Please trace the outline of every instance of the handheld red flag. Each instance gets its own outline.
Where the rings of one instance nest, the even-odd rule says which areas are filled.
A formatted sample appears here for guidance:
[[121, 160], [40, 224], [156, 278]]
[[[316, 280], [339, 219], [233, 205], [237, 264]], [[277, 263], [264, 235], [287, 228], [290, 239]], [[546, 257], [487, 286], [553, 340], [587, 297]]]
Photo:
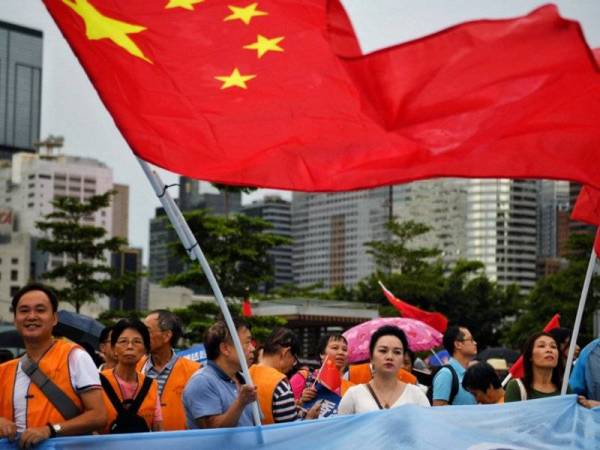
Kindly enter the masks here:
[[344, 9], [335, 0], [261, 0], [233, 5], [222, 0], [176, 2], [136, 0], [44, 0], [46, 6], [74, 51], [131, 148], [144, 160], [192, 178], [231, 184], [310, 191], [336, 191], [373, 187], [438, 176], [574, 179], [600, 188], [600, 174], [595, 163], [600, 141], [600, 75], [578, 24], [561, 18], [553, 6], [541, 8], [526, 16], [507, 20], [482, 20], [460, 24], [423, 38], [366, 55], [356, 55], [360, 46]]
[[243, 301], [242, 308], [242, 316], [245, 317], [252, 317], [253, 315], [252, 308], [250, 300], [246, 297]]
[[[522, 354], [509, 370], [510, 373], [513, 378], [521, 378], [524, 376], [523, 357]], [[555, 314], [551, 320], [547, 324], [542, 331], [547, 332], [555, 328], [560, 327], [560, 314]]]
[[446, 331], [448, 323], [448, 320], [446, 316], [438, 312], [428, 312], [407, 303], [397, 298], [380, 282], [379, 283], [387, 299], [400, 313], [402, 317], [415, 319], [424, 322], [442, 333]]
[[574, 220], [589, 223], [598, 227], [594, 243], [594, 250], [597, 258], [600, 258], [600, 190], [589, 186], [583, 186], [577, 198], [575, 205], [571, 214], [571, 218]]
[[327, 355], [316, 377], [316, 381], [320, 383], [328, 389], [333, 392], [339, 393], [341, 386], [341, 375], [335, 364], [332, 358], [328, 355]]

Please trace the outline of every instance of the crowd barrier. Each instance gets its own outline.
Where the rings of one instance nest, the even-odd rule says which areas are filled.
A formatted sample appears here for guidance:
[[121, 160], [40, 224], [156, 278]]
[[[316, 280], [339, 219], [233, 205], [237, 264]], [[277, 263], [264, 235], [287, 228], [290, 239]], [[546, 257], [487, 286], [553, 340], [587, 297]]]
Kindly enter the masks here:
[[[273, 449], [290, 450], [311, 449], [424, 449], [507, 450], [538, 449], [600, 449], [600, 408], [589, 410], [578, 405], [573, 395], [499, 405], [463, 406], [424, 408], [410, 405], [390, 410], [351, 416], [341, 416], [311, 421], [266, 426], [259, 429], [251, 427], [223, 429], [103, 436], [70, 437], [50, 439], [35, 448], [63, 450], [128, 450]], [[0, 450], [15, 450], [17, 445], [0, 439]]]

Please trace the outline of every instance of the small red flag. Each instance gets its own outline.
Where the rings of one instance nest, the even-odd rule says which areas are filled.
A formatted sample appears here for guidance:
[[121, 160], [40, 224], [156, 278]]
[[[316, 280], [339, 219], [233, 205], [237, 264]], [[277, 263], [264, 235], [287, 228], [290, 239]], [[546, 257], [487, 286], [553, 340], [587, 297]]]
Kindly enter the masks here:
[[248, 298], [244, 298], [242, 306], [242, 313], [243, 317], [252, 317], [253, 315], [251, 303], [249, 299]]
[[380, 282], [379, 283], [388, 301], [401, 313], [402, 317], [415, 319], [425, 323], [442, 333], [446, 331], [448, 323], [448, 320], [446, 316], [438, 312], [428, 312], [407, 303], [397, 298]]
[[577, 221], [584, 222], [595, 225], [600, 226], [600, 190], [589, 186], [583, 186], [581, 189], [571, 214], [571, 219]]
[[[509, 371], [513, 378], [522, 378], [524, 375], [523, 359], [522, 354], [518, 359], [512, 366]], [[551, 320], [546, 325], [543, 330], [544, 332], [548, 332], [553, 329], [560, 327], [560, 314], [555, 314]]]
[[596, 256], [596, 257], [600, 259], [600, 225], [597, 230], [596, 236], [594, 244], [594, 249]]
[[333, 392], [338, 393], [341, 387], [341, 375], [335, 364], [335, 363], [329, 355], [327, 355], [323, 364], [317, 377], [317, 381], [319, 382], [328, 389]]

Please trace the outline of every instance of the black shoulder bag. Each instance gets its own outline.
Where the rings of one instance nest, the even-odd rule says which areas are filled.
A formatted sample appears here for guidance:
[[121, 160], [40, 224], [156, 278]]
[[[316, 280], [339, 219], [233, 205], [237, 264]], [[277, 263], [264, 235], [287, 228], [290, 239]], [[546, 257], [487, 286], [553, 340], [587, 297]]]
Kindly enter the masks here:
[[129, 399], [122, 402], [117, 395], [108, 379], [104, 375], [100, 374], [101, 382], [105, 392], [117, 412], [117, 417], [109, 426], [109, 434], [118, 434], [144, 432], [150, 431], [146, 421], [140, 416], [137, 413], [151, 386], [153, 379], [146, 376], [142, 387], [133, 401]]

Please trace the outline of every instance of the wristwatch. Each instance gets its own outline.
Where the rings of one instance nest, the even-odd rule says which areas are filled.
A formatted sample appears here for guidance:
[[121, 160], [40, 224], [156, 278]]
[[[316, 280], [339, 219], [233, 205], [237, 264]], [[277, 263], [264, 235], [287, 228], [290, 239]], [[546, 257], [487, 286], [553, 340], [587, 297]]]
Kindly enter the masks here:
[[53, 438], [57, 436], [61, 433], [62, 429], [62, 426], [59, 424], [52, 424], [48, 423], [47, 425], [48, 425], [50, 432], [50, 437]]

